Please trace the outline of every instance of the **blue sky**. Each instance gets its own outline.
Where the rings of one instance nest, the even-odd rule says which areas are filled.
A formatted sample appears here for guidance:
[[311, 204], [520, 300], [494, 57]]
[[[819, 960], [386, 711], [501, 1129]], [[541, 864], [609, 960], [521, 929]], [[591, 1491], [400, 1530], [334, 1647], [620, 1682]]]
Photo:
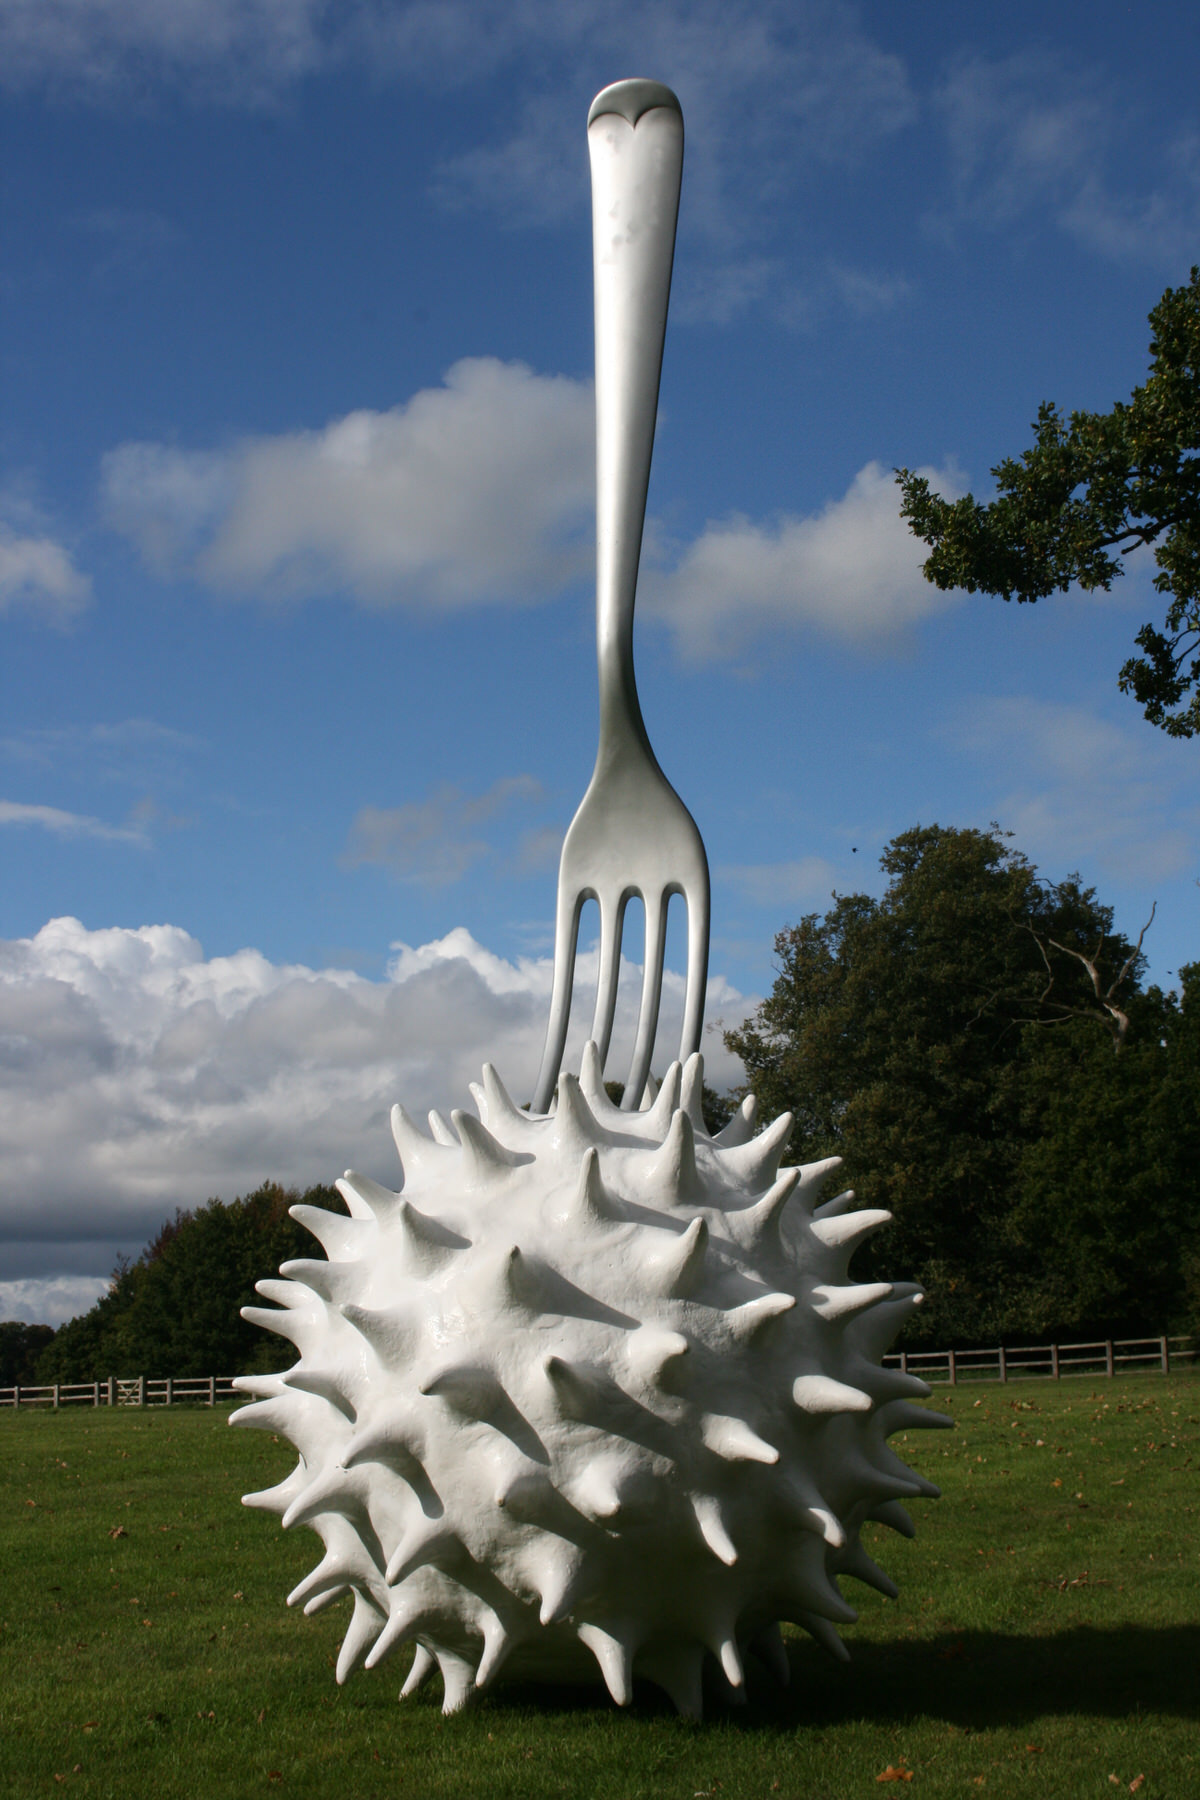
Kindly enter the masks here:
[[[1148, 308], [1200, 258], [1198, 58], [1177, 6], [1049, 5], [983, 8], [773, 3], [318, 0], [0, 0], [4, 271], [0, 277], [0, 975], [6, 1051], [0, 1119], [0, 1315], [59, 1319], [91, 1300], [119, 1249], [136, 1252], [166, 1212], [276, 1177], [305, 1184], [354, 1164], [392, 1180], [387, 1105], [457, 1106], [485, 1057], [518, 1089], [531, 1084], [545, 1021], [558, 843], [589, 776], [594, 746], [590, 212], [584, 120], [593, 93], [627, 73], [666, 80], [681, 96], [687, 131], [683, 200], [638, 614], [638, 673], [651, 740], [705, 835], [713, 872], [712, 1018], [735, 1023], [771, 985], [774, 933], [839, 890], [880, 889], [879, 851], [914, 823], [1001, 824], [1051, 879], [1079, 869], [1134, 935], [1158, 904], [1146, 950], [1159, 981], [1199, 954], [1200, 751], [1154, 732], [1115, 678], [1156, 598], [1137, 568], [1108, 596], [1069, 595], [1028, 608], [933, 591], [895, 508], [894, 465], [933, 469], [944, 489], [987, 491], [989, 466], [1023, 447], [1039, 401], [1105, 409], [1145, 376]], [[713, 1079], [737, 1077], [715, 1031], [706, 1040]]]

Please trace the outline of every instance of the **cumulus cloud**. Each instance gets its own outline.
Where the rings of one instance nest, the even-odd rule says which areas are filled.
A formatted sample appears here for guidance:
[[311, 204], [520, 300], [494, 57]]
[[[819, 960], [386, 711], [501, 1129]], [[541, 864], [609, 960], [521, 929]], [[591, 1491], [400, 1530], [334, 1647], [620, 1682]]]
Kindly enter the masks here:
[[[955, 596], [933, 588], [920, 574], [924, 551], [900, 518], [894, 474], [875, 461], [859, 471], [846, 494], [812, 516], [784, 516], [766, 525], [738, 516], [708, 525], [670, 571], [647, 569], [639, 586], [644, 606], [672, 629], [681, 655], [692, 660], [714, 659], [737, 652], [754, 637], [766, 631], [808, 629], [848, 643], [887, 646], [916, 624], [956, 603]], [[961, 491], [961, 479], [955, 470], [922, 470], [944, 494]]]
[[[550, 957], [504, 959], [459, 930], [423, 947], [396, 946], [386, 981], [370, 981], [348, 971], [274, 964], [254, 949], [207, 959], [196, 939], [173, 925], [91, 931], [67, 917], [53, 921], [32, 938], [0, 942], [0, 1278], [9, 1281], [106, 1274], [118, 1250], [137, 1252], [174, 1208], [249, 1191], [267, 1177], [302, 1186], [330, 1178], [350, 1163], [392, 1183], [399, 1177], [386, 1120], [397, 1098], [412, 1112], [467, 1104], [467, 1085], [491, 1059], [518, 1100], [529, 1097], [540, 1057], [552, 978]], [[630, 1055], [641, 973], [625, 968], [613, 1068]], [[581, 957], [571, 1056], [575, 1059], [591, 1013], [586, 990], [596, 979], [595, 953]], [[678, 1040], [684, 977], [668, 972], [660, 1047]], [[709, 988], [710, 1015], [739, 1020], [750, 1005], [717, 976]], [[706, 1042], [710, 1080], [720, 1088], [740, 1075], [714, 1033]]]
[[46, 536], [23, 535], [0, 523], [0, 613], [20, 609], [55, 625], [66, 625], [90, 603], [91, 580], [76, 568], [70, 554], [63, 546]]
[[423, 390], [389, 412], [357, 411], [320, 429], [243, 441], [225, 452], [193, 452], [149, 442], [122, 445], [104, 458], [102, 484], [107, 515], [158, 572], [186, 571], [216, 588], [288, 597], [343, 590], [370, 604], [412, 603], [447, 608], [500, 600], [521, 603], [543, 598], [591, 567], [590, 514], [594, 489], [593, 404], [590, 384], [485, 357], [455, 363], [440, 388]]
[[125, 826], [113, 826], [99, 819], [46, 805], [28, 804], [0, 800], [0, 827], [9, 826], [42, 828], [62, 838], [89, 838], [116, 842], [145, 843], [144, 820]]
[[979, 698], [964, 706], [951, 730], [954, 738], [992, 771], [993, 813], [1032, 857], [1062, 867], [1075, 861], [1098, 864], [1114, 883], [1142, 888], [1195, 866], [1200, 850], [1200, 804], [1193, 770], [1142, 725], [1124, 727], [1082, 707], [1021, 696]]
[[347, 867], [374, 865], [386, 867], [401, 882], [415, 882], [432, 889], [457, 882], [472, 865], [490, 854], [491, 845], [476, 833], [481, 824], [514, 803], [540, 799], [544, 791], [540, 782], [528, 775], [501, 778], [483, 794], [470, 796], [450, 784], [442, 784], [425, 799], [386, 810], [369, 805], [361, 809], [353, 822], [342, 861]]

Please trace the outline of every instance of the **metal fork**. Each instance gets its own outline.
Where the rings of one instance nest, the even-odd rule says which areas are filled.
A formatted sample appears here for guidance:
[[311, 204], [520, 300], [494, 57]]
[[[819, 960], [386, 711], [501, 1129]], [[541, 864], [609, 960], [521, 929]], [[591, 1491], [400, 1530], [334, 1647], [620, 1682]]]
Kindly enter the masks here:
[[669, 898], [681, 894], [687, 907], [688, 947], [681, 1059], [698, 1048], [703, 1022], [709, 938], [709, 873], [700, 831], [657, 763], [645, 728], [633, 673], [633, 615], [660, 381], [682, 166], [683, 122], [679, 101], [668, 87], [645, 80], [624, 80], [602, 90], [587, 115], [593, 206], [597, 463], [597, 642], [600, 724], [595, 771], [563, 844], [558, 880], [554, 971], [549, 1026], [532, 1108], [547, 1111], [562, 1061], [569, 1020], [580, 917], [585, 900], [596, 899], [600, 913], [600, 962], [592, 1036], [605, 1063], [615, 1018], [624, 913], [629, 899], [640, 896], [645, 910], [645, 954], [638, 1026], [622, 1106], [634, 1110], [641, 1102], [657, 1032]]

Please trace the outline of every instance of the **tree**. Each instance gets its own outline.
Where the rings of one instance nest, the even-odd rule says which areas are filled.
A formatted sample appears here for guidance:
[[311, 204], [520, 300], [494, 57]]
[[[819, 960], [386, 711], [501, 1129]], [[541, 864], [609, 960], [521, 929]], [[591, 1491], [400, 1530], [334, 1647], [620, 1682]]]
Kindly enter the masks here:
[[1086, 590], [1109, 589], [1131, 551], [1150, 545], [1159, 570], [1153, 585], [1169, 599], [1162, 627], [1147, 622], [1135, 636], [1141, 653], [1125, 661], [1118, 684], [1140, 702], [1149, 721], [1175, 737], [1200, 733], [1200, 269], [1193, 267], [1188, 285], [1166, 291], [1151, 313], [1150, 374], [1146, 383], [1106, 413], [1072, 412], [1066, 420], [1051, 402], [1039, 407], [1033, 447], [993, 468], [998, 497], [985, 505], [969, 494], [952, 502], [931, 491], [928, 481], [905, 468], [896, 471], [902, 495], [901, 515], [932, 550], [923, 567], [926, 578], [942, 589], [960, 587], [1030, 603], [1077, 583]]
[[[799, 1161], [840, 1153], [861, 1203], [892, 1211], [895, 1224], [859, 1253], [862, 1276], [914, 1276], [928, 1288], [929, 1301], [907, 1342], [974, 1343], [1129, 1325], [1156, 1330], [1187, 1311], [1178, 1252], [1200, 1221], [1200, 1058], [1190, 1063], [1181, 1032], [1194, 1029], [1200, 991], [1189, 989], [1190, 1005], [1141, 987], [1141, 952], [1113, 930], [1112, 912], [1074, 878], [1051, 885], [996, 833], [931, 826], [903, 833], [881, 859], [890, 884], [880, 901], [863, 894], [836, 896], [826, 916], [810, 915], [777, 937], [778, 979], [752, 1021], [727, 1036], [768, 1116], [789, 1109], [797, 1118], [793, 1147]], [[1118, 1000], [1127, 1021], [1121, 1053], [1078, 953], [1106, 972], [1127, 969]], [[1119, 1270], [1119, 1280], [1081, 1280], [1088, 1259]], [[1169, 1058], [1161, 1043], [1179, 1036]], [[1104, 1170], [1105, 1144], [1117, 1158]], [[1047, 958], [1054, 978], [1047, 1000]]]
[[0, 1322], [0, 1387], [9, 1387], [19, 1384], [36, 1384], [36, 1361], [53, 1340], [55, 1334], [52, 1327], [42, 1324], [31, 1324], [15, 1321]]
[[335, 1189], [321, 1186], [301, 1194], [268, 1181], [251, 1194], [227, 1204], [215, 1199], [193, 1213], [177, 1210], [135, 1262], [122, 1261], [114, 1271], [109, 1290], [89, 1312], [63, 1326], [39, 1362], [39, 1377], [49, 1381], [93, 1380], [117, 1373], [177, 1377], [259, 1371], [291, 1364], [291, 1346], [240, 1319], [240, 1306], [255, 1301], [254, 1281], [273, 1275], [283, 1260], [320, 1253], [312, 1238], [288, 1213], [297, 1200], [337, 1212], [346, 1210]]

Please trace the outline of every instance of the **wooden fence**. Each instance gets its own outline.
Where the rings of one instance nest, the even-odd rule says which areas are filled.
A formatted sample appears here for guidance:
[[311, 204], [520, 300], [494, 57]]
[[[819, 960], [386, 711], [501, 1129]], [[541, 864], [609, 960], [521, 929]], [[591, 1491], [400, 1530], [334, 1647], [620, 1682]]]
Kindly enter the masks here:
[[1190, 1367], [1196, 1361], [1197, 1339], [1188, 1336], [1160, 1337], [1129, 1340], [1107, 1340], [1090, 1343], [893, 1353], [883, 1357], [884, 1364], [917, 1375], [931, 1384], [955, 1384], [984, 1381], [1004, 1383], [1024, 1379], [1111, 1378], [1124, 1370], [1169, 1373], [1173, 1368]]
[[[1076, 1377], [1111, 1378], [1126, 1370], [1168, 1373], [1174, 1369], [1194, 1366], [1197, 1358], [1197, 1339], [1184, 1336], [1074, 1344], [892, 1353], [884, 1357], [884, 1365], [918, 1375], [934, 1385]], [[0, 1387], [0, 1407], [40, 1406], [55, 1409], [66, 1406], [155, 1407], [185, 1404], [211, 1406], [244, 1398], [233, 1386], [234, 1377], [212, 1376], [183, 1379], [138, 1376], [83, 1383]]]

